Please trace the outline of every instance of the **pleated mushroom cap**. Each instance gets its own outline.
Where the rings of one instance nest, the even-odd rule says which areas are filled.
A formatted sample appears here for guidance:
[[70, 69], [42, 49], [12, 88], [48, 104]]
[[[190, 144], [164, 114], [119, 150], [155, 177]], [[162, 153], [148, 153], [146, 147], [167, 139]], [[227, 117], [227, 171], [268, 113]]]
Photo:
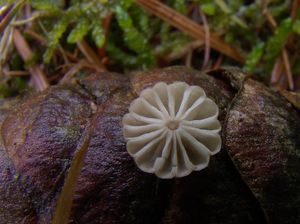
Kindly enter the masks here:
[[215, 154], [221, 150], [221, 138], [219, 134], [221, 126], [218, 120], [218, 106], [210, 99], [206, 95], [203, 89], [198, 86], [190, 86], [184, 82], [178, 82], [168, 85], [162, 82], [158, 82], [154, 87], [143, 90], [138, 98], [133, 101], [129, 108], [129, 112], [123, 118], [123, 133], [127, 143], [127, 151], [134, 159], [138, 167], [145, 172], [154, 173], [161, 178], [165, 178], [182, 177], [188, 175], [195, 170], [201, 170], [208, 166], [210, 156]]

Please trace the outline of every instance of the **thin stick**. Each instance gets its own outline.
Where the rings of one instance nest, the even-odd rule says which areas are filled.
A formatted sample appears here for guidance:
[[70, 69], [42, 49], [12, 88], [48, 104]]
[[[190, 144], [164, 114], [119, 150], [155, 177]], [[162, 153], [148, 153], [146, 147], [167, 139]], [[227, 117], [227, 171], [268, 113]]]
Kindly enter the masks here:
[[[109, 13], [104, 19], [102, 23], [103, 31], [104, 29], [105, 42], [101, 48], [98, 48], [98, 54], [100, 58], [105, 58], [107, 57], [106, 50], [106, 46], [105, 48], [108, 38], [109, 31], [110, 29], [110, 25], [113, 18], [113, 13]], [[103, 65], [103, 61], [102, 59], [102, 63]]]
[[41, 35], [32, 30], [28, 30], [30, 29], [26, 30], [25, 31], [26, 34], [31, 36], [33, 38], [39, 42], [43, 45], [46, 45], [47, 43], [46, 37], [45, 39], [42, 35]]
[[274, 29], [277, 27], [277, 24], [274, 18], [267, 8], [265, 8], [262, 13], [262, 14], [266, 16], [267, 20], [271, 26], [273, 30]]
[[[28, 61], [32, 58], [33, 54], [28, 44], [21, 34], [17, 29], [14, 29], [13, 34], [13, 41], [16, 48], [19, 53], [24, 61]], [[33, 65], [28, 69], [32, 76], [32, 78], [37, 89], [37, 90], [42, 91], [49, 87], [49, 84], [45, 74], [41, 68], [37, 65]]]
[[215, 63], [211, 68], [212, 69], [219, 69], [223, 61], [223, 55], [220, 55]]
[[[292, 74], [291, 67], [289, 59], [286, 48], [284, 46], [281, 50], [281, 55], [283, 62], [285, 70], [286, 78], [287, 78], [288, 86], [290, 90], [294, 89], [294, 84]], [[264, 13], [267, 17], [267, 19], [273, 30], [274, 30], [278, 27], [277, 23], [272, 15], [268, 10], [267, 5], [268, 4], [267, 1], [264, 5], [263, 15]], [[272, 76], [275, 71], [273, 68]], [[278, 81], [280, 77], [276, 77], [276, 78]], [[276, 68], [275, 64], [274, 67], [275, 68]]]
[[271, 81], [270, 79], [271, 84], [273, 84], [278, 83], [281, 75], [283, 71], [283, 65], [281, 57], [278, 57], [273, 67], [271, 75]]
[[87, 43], [87, 42], [83, 40], [78, 42], [77, 41], [77, 45], [80, 50], [84, 55], [90, 63], [94, 64], [98, 72], [99, 71], [104, 71], [105, 69], [100, 60], [96, 54]]
[[[184, 16], [162, 3], [156, 0], [136, 0], [136, 3], [140, 5], [158, 17], [196, 39], [205, 40], [205, 29], [200, 25], [188, 18]], [[242, 63], [245, 61], [244, 57], [238, 52], [236, 50], [225, 43], [222, 40], [216, 33], [210, 33], [210, 43], [211, 47], [220, 52]]]
[[25, 2], [25, 0], [21, 0], [21, 1], [15, 4], [12, 8], [8, 7], [6, 12], [4, 12], [4, 18], [0, 19], [0, 35], [10, 23], [13, 18], [14, 18], [18, 11], [23, 5]]
[[299, 7], [300, 3], [300, 0], [294, 0], [292, 4], [291, 11], [291, 17], [294, 21], [296, 19], [297, 15], [297, 11]]
[[26, 76], [30, 75], [30, 73], [26, 71], [17, 71], [13, 70], [15, 71], [4, 71], [4, 74], [7, 76]]
[[286, 72], [287, 79], [289, 88], [291, 90], [295, 89], [294, 88], [294, 84], [292, 76], [291, 68], [288, 55], [286, 49], [283, 49], [282, 52], [282, 56]]
[[200, 11], [200, 15], [203, 22], [203, 24], [205, 32], [205, 45], [204, 58], [203, 62], [202, 69], [204, 69], [208, 67], [208, 64], [210, 56], [210, 32], [208, 24], [206, 17], [202, 11], [201, 9]]
[[82, 63], [80, 62], [71, 67], [71, 69], [69, 69], [69, 71], [65, 73], [65, 74], [61, 80], [58, 82], [61, 84], [69, 83], [72, 77], [74, 77], [74, 76], [82, 67]]
[[193, 51], [194, 50], [190, 49], [187, 54], [185, 60], [185, 66], [188, 67], [192, 67], [192, 61], [193, 55]]

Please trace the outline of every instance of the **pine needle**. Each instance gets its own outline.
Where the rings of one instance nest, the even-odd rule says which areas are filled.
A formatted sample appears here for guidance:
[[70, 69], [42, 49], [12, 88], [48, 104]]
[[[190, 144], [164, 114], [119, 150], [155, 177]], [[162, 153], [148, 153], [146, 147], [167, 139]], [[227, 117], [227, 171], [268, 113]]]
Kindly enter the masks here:
[[[204, 27], [198, 24], [192, 20], [181, 14], [172, 9], [164, 4], [156, 0], [136, 0], [136, 3], [140, 5], [150, 12], [173, 26], [186, 33], [192, 37], [200, 40], [205, 41], [205, 31]], [[215, 33], [210, 33], [210, 43], [211, 47], [233, 59], [242, 63], [244, 62], [244, 57], [238, 52], [233, 48], [227, 44]]]

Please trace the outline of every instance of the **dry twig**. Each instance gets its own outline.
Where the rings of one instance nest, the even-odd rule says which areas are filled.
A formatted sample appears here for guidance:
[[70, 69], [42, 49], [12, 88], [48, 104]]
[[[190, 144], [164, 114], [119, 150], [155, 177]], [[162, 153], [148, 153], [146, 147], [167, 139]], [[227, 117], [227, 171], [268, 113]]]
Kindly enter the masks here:
[[286, 49], [283, 49], [282, 52], [282, 56], [284, 64], [284, 65], [286, 72], [288, 84], [290, 90], [293, 90], [294, 88], [294, 83], [293, 81], [291, 68], [288, 55]]
[[4, 71], [4, 74], [7, 76], [19, 76], [17, 77], [22, 76], [26, 76], [30, 75], [30, 73], [26, 71]]
[[109, 32], [111, 22], [113, 17], [113, 13], [109, 13], [104, 19], [102, 23], [103, 31], [104, 29], [105, 42], [103, 46], [104, 47], [99, 48], [98, 50], [98, 54], [100, 57], [101, 58], [106, 58], [107, 56], [106, 51], [106, 47], [105, 47], [106, 45]]
[[[86, 61], [86, 60], [82, 60], [75, 64], [72, 64], [70, 69], [65, 74], [61, 80], [59, 82], [60, 84], [69, 83], [71, 79], [75, 76], [78, 71], [84, 67], [87, 67], [89, 62]], [[93, 69], [95, 68], [93, 67], [92, 67]], [[91, 68], [90, 66], [89, 68]]]
[[99, 71], [104, 71], [105, 69], [100, 60], [96, 54], [91, 48], [86, 41], [82, 40], [82, 41], [77, 42], [77, 45], [80, 50], [84, 55], [90, 63], [94, 64], [98, 72]]
[[203, 69], [207, 68], [208, 66], [210, 55], [210, 32], [208, 23], [206, 17], [202, 11], [203, 10], [200, 10], [200, 14], [203, 24], [205, 32], [205, 45], [204, 58], [202, 68]]
[[[287, 51], [285, 47], [283, 47], [281, 53], [281, 54], [282, 60], [278, 60], [277, 59], [278, 63], [283, 63], [284, 65], [286, 78], [287, 80], [289, 89], [291, 90], [294, 88], [294, 84], [291, 69], [291, 67], [288, 54], [287, 55]], [[277, 28], [277, 23], [270, 12], [269, 11], [267, 7], [268, 2], [265, 2], [264, 5], [263, 14], [266, 15], [267, 19], [273, 30]], [[276, 74], [275, 76], [276, 72], [275, 70], [277, 66], [275, 62], [273, 69], [271, 77], [271, 83], [276, 80], [280, 82], [280, 78], [281, 72]], [[279, 67], [279, 68], [283, 65], [278, 65]], [[276, 76], [280, 75], [279, 76], [279, 77]]]
[[39, 42], [40, 44], [45, 45], [47, 44], [47, 42], [46, 38], [45, 38], [41, 35], [34, 31], [29, 29], [25, 30], [25, 33], [33, 38]]
[[[177, 12], [164, 4], [156, 0], [136, 0], [136, 3], [140, 5], [158, 17], [196, 39], [205, 40], [205, 29], [200, 25], [186, 17]], [[210, 43], [211, 47], [220, 52], [226, 55], [231, 58], [243, 63], [245, 58], [238, 52], [236, 50], [225, 43], [222, 40], [216, 33], [210, 33]]]
[[213, 66], [211, 66], [211, 69], [219, 69], [223, 61], [223, 55], [220, 55], [217, 60]]
[[292, 4], [291, 11], [291, 17], [294, 21], [295, 20], [297, 15], [297, 11], [299, 7], [300, 3], [300, 0], [294, 0]]
[[283, 71], [283, 65], [281, 57], [278, 57], [273, 67], [271, 75], [271, 84], [275, 84], [279, 82], [280, 77]]
[[[13, 41], [16, 48], [19, 53], [25, 62], [32, 58], [33, 54], [28, 44], [21, 34], [17, 29], [14, 29], [13, 36]], [[45, 74], [41, 68], [37, 65], [34, 65], [29, 68], [29, 72], [31, 73], [34, 84], [36, 88], [40, 91], [44, 90], [49, 87], [49, 84]]]
[[191, 48], [187, 53], [185, 59], [185, 66], [188, 67], [192, 67], [192, 61], [193, 55], [193, 51]]

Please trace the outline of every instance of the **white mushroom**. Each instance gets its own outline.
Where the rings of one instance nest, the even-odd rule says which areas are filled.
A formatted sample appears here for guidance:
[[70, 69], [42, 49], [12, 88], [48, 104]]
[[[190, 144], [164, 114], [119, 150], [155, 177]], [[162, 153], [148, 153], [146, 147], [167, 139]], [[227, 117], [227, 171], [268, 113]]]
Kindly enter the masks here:
[[149, 173], [154, 173], [161, 178], [165, 178], [182, 177], [188, 175], [194, 170], [201, 170], [208, 166], [210, 156], [215, 154], [220, 151], [221, 145], [221, 136], [218, 134], [221, 129], [220, 123], [217, 119], [218, 115], [218, 107], [212, 100], [207, 97], [203, 89], [198, 86], [190, 86], [183, 82], [178, 82], [168, 85], [165, 83], [161, 82], [156, 84], [153, 88], [148, 88], [142, 91], [139, 98], [135, 99], [130, 105], [129, 112], [123, 118], [123, 133], [127, 143], [127, 151], [134, 159], [138, 167], [142, 170]]

